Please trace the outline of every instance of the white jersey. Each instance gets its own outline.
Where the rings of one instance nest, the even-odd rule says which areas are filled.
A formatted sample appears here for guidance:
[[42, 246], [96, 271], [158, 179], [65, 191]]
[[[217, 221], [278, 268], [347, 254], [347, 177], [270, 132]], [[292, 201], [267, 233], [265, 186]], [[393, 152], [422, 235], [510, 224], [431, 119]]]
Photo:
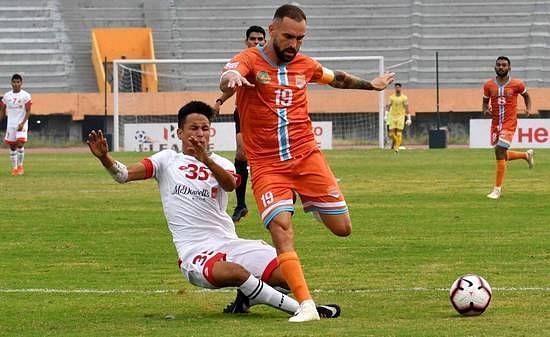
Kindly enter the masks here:
[[2, 99], [2, 103], [6, 106], [7, 124], [7, 128], [13, 127], [17, 127], [21, 122], [24, 118], [26, 113], [26, 108], [32, 104], [31, 99], [31, 95], [26, 91], [21, 89], [17, 94], [12, 91], [6, 92]]
[[[175, 244], [178, 250], [183, 249], [183, 246], [188, 246], [209, 240], [218, 240], [237, 239], [234, 224], [231, 218], [226, 212], [228, 201], [228, 194], [222, 188], [205, 164], [199, 161], [195, 157], [176, 152], [172, 150], [163, 150], [142, 161], [147, 169], [147, 177], [155, 177], [158, 183], [165, 216]], [[210, 158], [224, 169], [234, 174], [235, 170], [234, 165], [228, 160], [215, 154], [211, 154]], [[182, 252], [177, 252], [182, 257]]]

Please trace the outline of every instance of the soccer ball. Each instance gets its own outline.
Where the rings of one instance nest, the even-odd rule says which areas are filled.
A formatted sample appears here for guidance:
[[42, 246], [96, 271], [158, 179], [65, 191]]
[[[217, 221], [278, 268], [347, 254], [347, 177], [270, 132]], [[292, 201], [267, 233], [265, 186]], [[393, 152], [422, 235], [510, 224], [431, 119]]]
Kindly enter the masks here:
[[470, 316], [479, 315], [485, 311], [489, 304], [492, 296], [492, 291], [490, 286], [487, 281], [480, 276], [472, 274], [468, 274], [460, 277], [453, 284], [450, 289], [450, 299], [452, 304], [456, 311], [462, 315]]

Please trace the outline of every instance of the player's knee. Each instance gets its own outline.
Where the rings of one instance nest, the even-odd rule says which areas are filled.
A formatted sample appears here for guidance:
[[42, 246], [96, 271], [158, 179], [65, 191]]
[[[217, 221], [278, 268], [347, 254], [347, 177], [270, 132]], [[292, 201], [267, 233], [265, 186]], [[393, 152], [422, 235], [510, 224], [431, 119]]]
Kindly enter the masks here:
[[326, 227], [335, 235], [340, 236], [349, 236], [351, 233], [351, 219], [348, 214], [332, 215], [321, 214], [321, 218]]
[[287, 219], [280, 217], [275, 217], [269, 224], [268, 228], [270, 232], [273, 242], [278, 251], [281, 250], [285, 251], [293, 247], [293, 231], [291, 223]]
[[351, 223], [345, 223], [340, 226], [337, 227], [332, 231], [335, 235], [343, 237], [346, 237], [350, 235], [352, 231]]
[[352, 226], [350, 217], [348, 215], [341, 217], [334, 219], [334, 220], [327, 224], [332, 233], [338, 236], [342, 237], [346, 237], [350, 235], [352, 231]]
[[269, 227], [271, 234], [282, 238], [292, 238], [293, 236], [293, 230], [290, 224], [284, 222], [282, 221], [274, 220], [270, 222]]
[[500, 146], [496, 146], [495, 149], [495, 156], [497, 160], [504, 160], [506, 159], [507, 149]]

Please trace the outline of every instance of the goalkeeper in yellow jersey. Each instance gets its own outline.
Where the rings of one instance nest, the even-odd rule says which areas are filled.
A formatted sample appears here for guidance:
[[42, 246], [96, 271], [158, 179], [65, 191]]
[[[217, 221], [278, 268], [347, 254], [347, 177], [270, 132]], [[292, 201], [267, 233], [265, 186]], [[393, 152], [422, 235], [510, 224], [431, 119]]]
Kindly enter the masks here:
[[389, 136], [392, 141], [392, 149], [397, 153], [402, 143], [402, 137], [404, 126], [410, 126], [412, 123], [411, 116], [409, 112], [407, 96], [401, 92], [402, 86], [400, 83], [395, 83], [395, 93], [389, 97], [389, 101], [386, 107], [386, 120], [389, 131]]

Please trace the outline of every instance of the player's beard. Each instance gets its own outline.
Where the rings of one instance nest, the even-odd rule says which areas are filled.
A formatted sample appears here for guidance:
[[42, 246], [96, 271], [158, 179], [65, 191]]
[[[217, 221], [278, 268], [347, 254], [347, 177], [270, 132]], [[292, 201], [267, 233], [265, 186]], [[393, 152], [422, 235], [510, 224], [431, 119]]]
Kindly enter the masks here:
[[280, 47], [277, 42], [278, 41], [274, 41], [273, 45], [275, 53], [279, 59], [280, 60], [287, 63], [291, 61], [296, 55], [298, 51], [298, 50], [292, 47], [289, 47], [283, 50]]
[[497, 76], [501, 77], [505, 77], [507, 76], [509, 71], [507, 70], [499, 69], [495, 69], [495, 71], [497, 75]]

